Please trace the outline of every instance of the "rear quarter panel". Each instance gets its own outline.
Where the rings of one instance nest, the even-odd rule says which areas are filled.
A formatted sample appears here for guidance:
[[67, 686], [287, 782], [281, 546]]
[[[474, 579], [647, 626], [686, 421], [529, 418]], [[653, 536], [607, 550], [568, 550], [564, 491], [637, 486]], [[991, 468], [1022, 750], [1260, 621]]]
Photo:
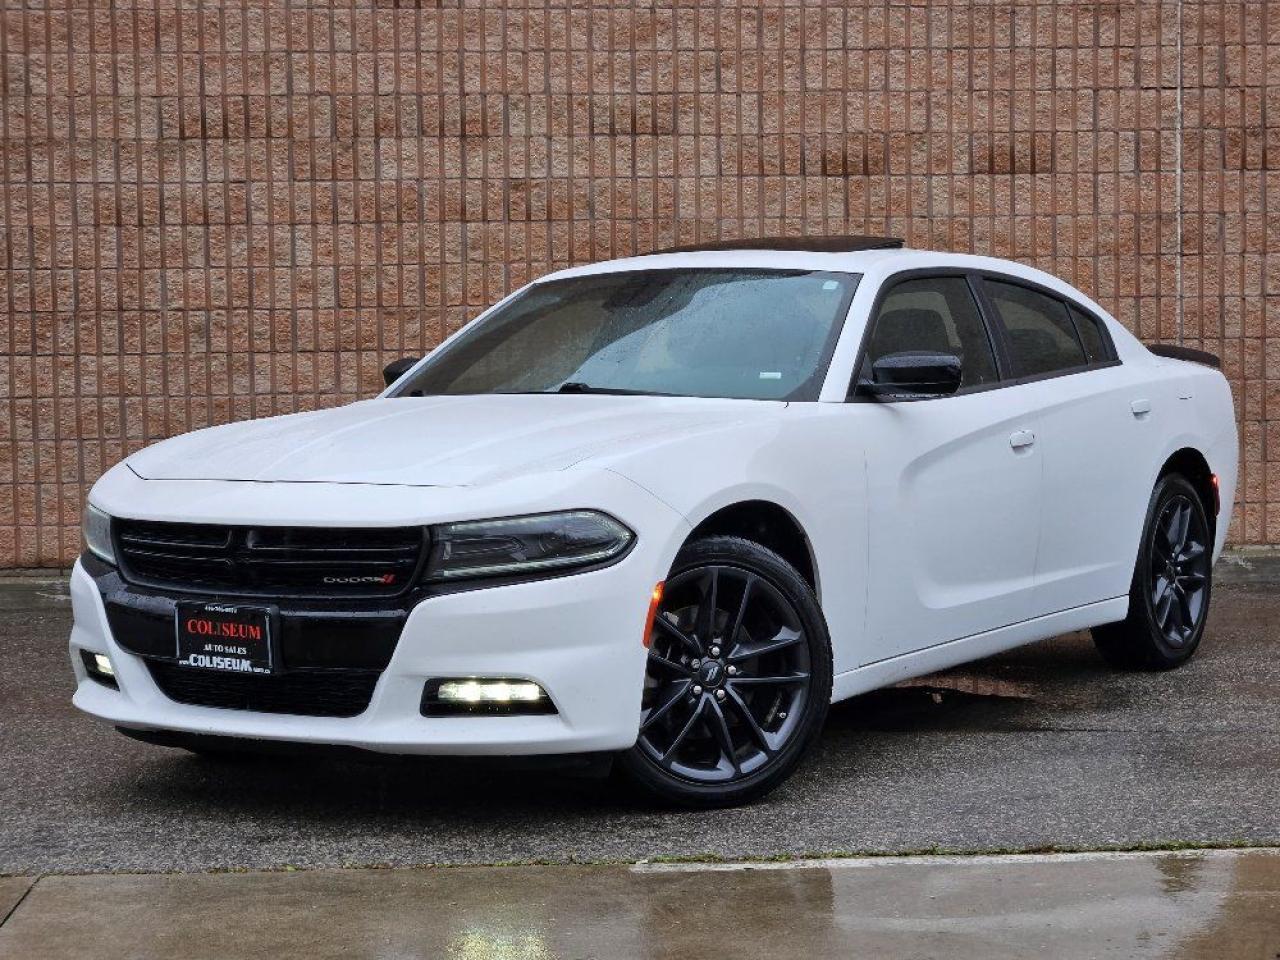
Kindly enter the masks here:
[[1210, 469], [1218, 478], [1220, 510], [1216, 521], [1214, 559], [1219, 557], [1225, 544], [1232, 515], [1238, 482], [1238, 436], [1233, 399], [1229, 383], [1220, 371], [1197, 363], [1152, 356], [1157, 373], [1179, 413], [1166, 440], [1165, 459], [1184, 447], [1197, 448], [1204, 456]]
[[[1159, 445], [1149, 465], [1145, 496], [1149, 496], [1165, 463], [1178, 451], [1189, 448], [1200, 452], [1218, 479], [1220, 508], [1215, 524], [1214, 560], [1220, 556], [1225, 543], [1232, 515], [1238, 475], [1238, 437], [1233, 400], [1229, 383], [1220, 371], [1198, 363], [1157, 357], [1139, 345], [1140, 354], [1127, 362], [1137, 378], [1146, 384], [1154, 403], [1171, 413], [1161, 419]], [[1138, 535], [1134, 534], [1129, 569], [1136, 560]], [[1145, 499], [1140, 516], [1145, 514]]]

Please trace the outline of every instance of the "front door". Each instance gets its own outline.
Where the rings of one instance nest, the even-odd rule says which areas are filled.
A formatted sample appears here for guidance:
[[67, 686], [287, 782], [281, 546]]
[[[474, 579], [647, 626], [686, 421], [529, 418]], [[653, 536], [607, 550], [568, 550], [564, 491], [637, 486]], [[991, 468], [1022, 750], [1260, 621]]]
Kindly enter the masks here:
[[989, 333], [979, 311], [970, 281], [964, 276], [914, 276], [893, 285], [877, 306], [858, 375], [868, 377], [873, 361], [890, 353], [914, 350], [953, 354], [962, 360], [962, 385], [953, 396], [917, 401], [867, 401], [849, 405], [857, 412], [857, 428], [865, 442], [869, 516], [869, 572], [865, 661], [874, 662], [1015, 623], [1031, 616], [1041, 508], [1042, 460], [1036, 441], [1038, 395], [1033, 384], [1002, 386]]

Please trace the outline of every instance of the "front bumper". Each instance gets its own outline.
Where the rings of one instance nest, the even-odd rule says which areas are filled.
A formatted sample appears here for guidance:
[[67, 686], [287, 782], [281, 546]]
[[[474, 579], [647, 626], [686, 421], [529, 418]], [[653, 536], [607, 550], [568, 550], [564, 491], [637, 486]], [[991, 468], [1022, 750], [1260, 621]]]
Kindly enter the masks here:
[[[385, 753], [478, 755], [564, 754], [625, 749], [634, 743], [638, 727], [646, 655], [642, 635], [653, 585], [664, 577], [688, 524], [643, 493], [650, 522], [630, 553], [615, 565], [590, 572], [427, 597], [410, 609], [386, 668], [379, 675], [367, 708], [354, 717], [310, 716], [197, 706], [174, 701], [160, 689], [144, 657], [128, 651], [113, 635], [99, 584], [78, 561], [70, 578], [74, 622], [69, 644], [77, 685], [73, 704], [96, 718], [127, 729], [355, 747]], [[529, 679], [543, 686], [558, 711], [549, 715], [426, 717], [420, 712], [423, 689], [429, 679], [472, 676]], [[88, 676], [80, 651], [108, 655], [119, 687], [115, 690]]]

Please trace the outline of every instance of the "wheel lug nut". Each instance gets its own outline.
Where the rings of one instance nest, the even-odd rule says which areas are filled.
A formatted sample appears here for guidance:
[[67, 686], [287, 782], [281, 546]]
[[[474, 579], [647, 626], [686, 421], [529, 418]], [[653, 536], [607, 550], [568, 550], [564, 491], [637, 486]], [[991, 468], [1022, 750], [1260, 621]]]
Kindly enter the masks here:
[[691, 692], [695, 695], [701, 695], [704, 689], [699, 685], [694, 685]]
[[717, 646], [712, 646], [710, 649], [710, 655], [717, 658], [720, 654], [720, 648]]
[[695, 669], [701, 666], [701, 661], [696, 658], [690, 662], [690, 666]]
[[724, 700], [726, 695], [724, 689], [719, 689], [715, 691], [715, 696], [717, 700]]
[[727, 671], [728, 675], [732, 676], [736, 676], [738, 672], [738, 667], [731, 665], [727, 667]]

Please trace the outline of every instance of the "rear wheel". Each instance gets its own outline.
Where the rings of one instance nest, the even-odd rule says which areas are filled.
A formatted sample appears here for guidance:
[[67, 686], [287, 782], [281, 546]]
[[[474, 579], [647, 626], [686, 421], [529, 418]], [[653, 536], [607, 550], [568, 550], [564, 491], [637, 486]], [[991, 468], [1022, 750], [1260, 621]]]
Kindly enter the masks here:
[[1204, 504], [1194, 487], [1178, 473], [1162, 477], [1152, 494], [1131, 587], [1129, 613], [1124, 621], [1095, 628], [1092, 632], [1099, 651], [1111, 665], [1124, 669], [1162, 670], [1177, 667], [1191, 658], [1201, 641], [1209, 607], [1212, 583], [1212, 534]]
[[636, 745], [621, 756], [621, 768], [638, 784], [667, 801], [705, 807], [743, 803], [766, 794], [790, 774], [823, 724], [831, 696], [831, 652], [825, 622], [812, 589], [789, 563], [765, 547], [736, 537], [716, 536], [697, 540], [682, 550], [667, 580], [651, 636], [639, 734]]

